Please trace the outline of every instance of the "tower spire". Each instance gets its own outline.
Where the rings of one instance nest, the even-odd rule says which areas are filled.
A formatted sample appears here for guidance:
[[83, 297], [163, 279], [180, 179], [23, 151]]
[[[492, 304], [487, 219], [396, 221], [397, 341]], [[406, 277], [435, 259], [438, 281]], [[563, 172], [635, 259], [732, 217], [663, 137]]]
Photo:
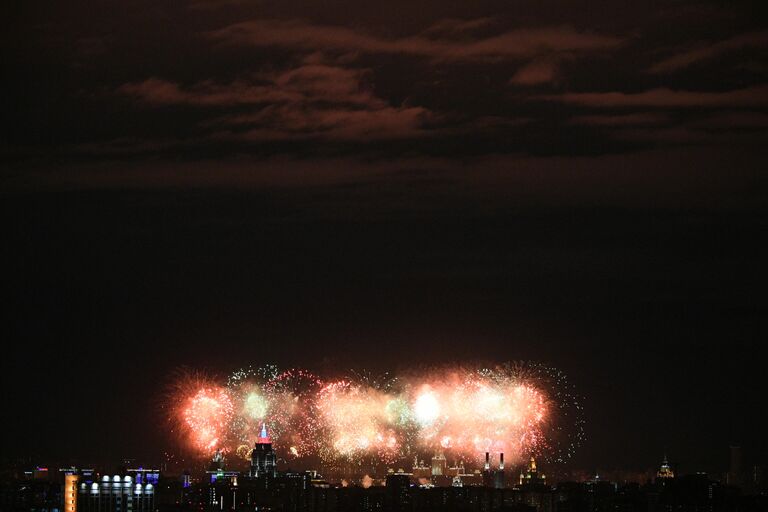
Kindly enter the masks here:
[[268, 434], [267, 429], [265, 422], [263, 422], [262, 425], [261, 429], [257, 442], [257, 444], [267, 444], [271, 442]]
[[251, 453], [251, 466], [250, 477], [273, 477], [277, 476], [276, 455], [272, 447], [271, 440], [269, 436], [265, 422], [263, 421], [260, 432], [255, 444], [254, 448]]

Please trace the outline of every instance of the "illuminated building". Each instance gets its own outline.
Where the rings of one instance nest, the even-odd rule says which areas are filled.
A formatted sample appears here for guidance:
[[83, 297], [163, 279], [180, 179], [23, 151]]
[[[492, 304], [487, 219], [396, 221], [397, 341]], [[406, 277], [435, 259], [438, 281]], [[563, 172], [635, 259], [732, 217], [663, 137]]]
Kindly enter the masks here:
[[190, 474], [188, 470], [185, 470], [185, 471], [182, 476], [182, 486], [185, 490], [186, 489], [190, 488], [192, 485], [192, 479]]
[[238, 478], [241, 474], [236, 471], [226, 471], [224, 464], [224, 456], [221, 450], [217, 449], [212, 458], [209, 468], [206, 472], [207, 484], [206, 488], [207, 492], [206, 502], [209, 510], [219, 510], [232, 509], [237, 502]]
[[135, 483], [140, 484], [145, 484], [150, 483], [156, 486], [158, 485], [160, 476], [160, 469], [147, 469], [140, 467], [133, 469], [127, 469], [127, 473], [133, 476]]
[[430, 485], [441, 487], [453, 486], [453, 476], [449, 474], [446, 458], [443, 453], [439, 452], [432, 457], [430, 471], [431, 474]]
[[519, 486], [529, 485], [527, 486], [538, 485], [542, 485], [546, 484], [546, 476], [543, 474], [539, 474], [535, 459], [532, 455], [525, 472], [521, 471], [519, 481]]
[[155, 486], [150, 483], [144, 484], [134, 483], [133, 477], [129, 475], [122, 476], [118, 475], [111, 476], [105, 475], [98, 481], [94, 481], [89, 484], [83, 481], [79, 483], [78, 495], [75, 511], [80, 512], [149, 512], [154, 510]]
[[465, 474], [464, 460], [457, 462], [455, 460], [452, 466], [446, 468], [446, 475], [450, 477], [455, 477], [460, 475]]
[[656, 474], [656, 478], [657, 482], [664, 483], [669, 480], [674, 478], [675, 476], [674, 472], [668, 462], [666, 454], [665, 454], [661, 465], [659, 469]]
[[82, 489], [86, 486], [90, 485], [93, 481], [94, 469], [79, 469], [73, 466], [68, 468], [60, 468], [59, 471], [64, 477], [64, 483], [62, 489], [62, 494], [63, 508], [64, 512], [77, 512], [77, 510], [84, 510], [82, 506], [79, 506], [79, 498], [82, 499]]
[[551, 487], [546, 485], [546, 476], [539, 472], [535, 458], [531, 456], [526, 469], [520, 473], [519, 485], [516, 489], [519, 493], [520, 503], [534, 508], [539, 512], [551, 512], [554, 508], [554, 494]]
[[472, 472], [468, 473], [462, 472], [458, 474], [450, 480], [452, 486], [460, 486], [458, 484], [460, 481], [462, 487], [471, 486], [475, 487], [484, 485], [484, 480], [481, 471], [477, 469]]
[[441, 453], [437, 453], [432, 457], [431, 464], [431, 472], [432, 476], [441, 476], [446, 475], [446, 470], [447, 464], [445, 456]]
[[48, 480], [48, 467], [43, 467], [37, 466], [32, 470], [28, 470], [24, 471], [24, 475], [26, 479], [41, 480]]
[[214, 454], [209, 465], [208, 473], [215, 472], [224, 468], [224, 456], [221, 449], [217, 449]]
[[412, 474], [415, 480], [423, 479], [427, 479], [431, 476], [432, 472], [432, 468], [426, 466], [423, 460], [419, 461], [417, 456], [414, 456], [414, 461], [412, 469]]
[[78, 491], [77, 487], [79, 476], [76, 474], [68, 473], [70, 474], [65, 474], [63, 492], [62, 492], [64, 512], [77, 512], [77, 505]]
[[277, 477], [276, 454], [272, 447], [271, 441], [266, 429], [266, 425], [262, 423], [262, 428], [251, 455], [251, 464], [250, 477], [261, 477], [266, 476]]

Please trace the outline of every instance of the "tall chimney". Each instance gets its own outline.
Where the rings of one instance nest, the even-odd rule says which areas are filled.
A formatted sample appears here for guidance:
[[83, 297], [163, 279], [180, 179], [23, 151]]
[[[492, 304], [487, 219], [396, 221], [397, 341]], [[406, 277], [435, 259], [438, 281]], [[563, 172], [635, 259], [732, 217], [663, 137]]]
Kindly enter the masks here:
[[485, 454], [485, 467], [484, 467], [486, 471], [490, 469], [490, 454], [491, 453], [487, 452]]
[[504, 470], [504, 456], [503, 452], [500, 453], [499, 466], [499, 470]]

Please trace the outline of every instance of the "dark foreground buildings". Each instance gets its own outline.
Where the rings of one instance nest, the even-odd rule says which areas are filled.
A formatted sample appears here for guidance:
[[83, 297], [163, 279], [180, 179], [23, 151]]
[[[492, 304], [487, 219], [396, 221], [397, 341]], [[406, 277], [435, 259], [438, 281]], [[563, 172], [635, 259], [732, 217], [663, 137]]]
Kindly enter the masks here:
[[434, 457], [430, 479], [422, 474], [390, 471], [383, 479], [366, 478], [357, 480], [360, 485], [328, 483], [315, 472], [277, 471], [277, 462], [266, 432], [262, 432], [251, 455], [251, 467], [245, 471], [228, 470], [220, 453], [216, 455], [203, 476], [193, 477], [187, 473], [172, 477], [151, 469], [124, 469], [114, 474], [103, 474], [91, 469], [66, 468], [56, 472], [40, 468], [3, 478], [0, 490], [0, 511], [97, 512], [265, 511], [306, 512], [418, 512], [422, 511], [469, 512], [745, 512], [768, 511], [768, 496], [763, 481], [747, 493], [732, 485], [709, 478], [705, 473], [678, 476], [665, 457], [654, 479], [645, 483], [616, 484], [596, 477], [586, 482], [561, 482], [553, 485], [544, 477], [532, 457], [520, 472], [505, 473], [503, 462], [496, 469], [487, 464], [482, 472], [465, 474], [465, 479], [454, 477], [441, 457]]
[[[435, 485], [418, 474], [392, 471], [382, 480], [369, 479], [362, 485], [332, 485], [311, 472], [250, 471], [242, 473], [228, 472], [221, 466], [215, 476], [209, 472], [209, 481], [190, 487], [186, 501], [175, 506], [175, 510], [237, 510], [248, 511], [267, 510], [321, 512], [391, 511], [396, 512], [441, 511], [494, 512], [753, 512], [768, 510], [768, 498], [765, 494], [745, 495], [737, 488], [711, 479], [705, 474], [677, 476], [665, 459], [653, 480], [643, 484], [632, 483], [620, 485], [597, 478], [584, 482], [566, 482], [550, 485], [532, 457], [513, 482], [512, 474], [505, 476], [503, 461], [496, 470], [486, 463], [481, 481], [467, 480], [461, 485], [455, 484], [461, 480], [445, 478], [447, 470], [437, 456], [432, 477], [434, 482], [454, 482], [454, 485]], [[256, 464], [260, 465], [266, 448], [261, 446]]]

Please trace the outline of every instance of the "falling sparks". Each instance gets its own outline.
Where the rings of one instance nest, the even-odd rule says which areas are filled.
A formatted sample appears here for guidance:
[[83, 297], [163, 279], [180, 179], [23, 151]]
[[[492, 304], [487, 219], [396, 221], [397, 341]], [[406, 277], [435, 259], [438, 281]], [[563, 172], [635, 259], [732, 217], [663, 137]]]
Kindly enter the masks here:
[[218, 449], [235, 452], [242, 458], [247, 457], [263, 422], [270, 429], [276, 450], [288, 460], [315, 455], [326, 461], [358, 461], [368, 457], [391, 462], [426, 451], [468, 460], [480, 460], [486, 451], [504, 452], [510, 461], [521, 460], [533, 453], [555, 462], [567, 461], [583, 438], [582, 407], [562, 373], [544, 366], [529, 364], [509, 364], [488, 368], [439, 368], [395, 379], [388, 374], [375, 377], [367, 373], [352, 373], [349, 377], [327, 381], [303, 369], [279, 370], [273, 366], [235, 371], [223, 387], [207, 380], [176, 387], [178, 407], [174, 408], [190, 446], [203, 455]]

